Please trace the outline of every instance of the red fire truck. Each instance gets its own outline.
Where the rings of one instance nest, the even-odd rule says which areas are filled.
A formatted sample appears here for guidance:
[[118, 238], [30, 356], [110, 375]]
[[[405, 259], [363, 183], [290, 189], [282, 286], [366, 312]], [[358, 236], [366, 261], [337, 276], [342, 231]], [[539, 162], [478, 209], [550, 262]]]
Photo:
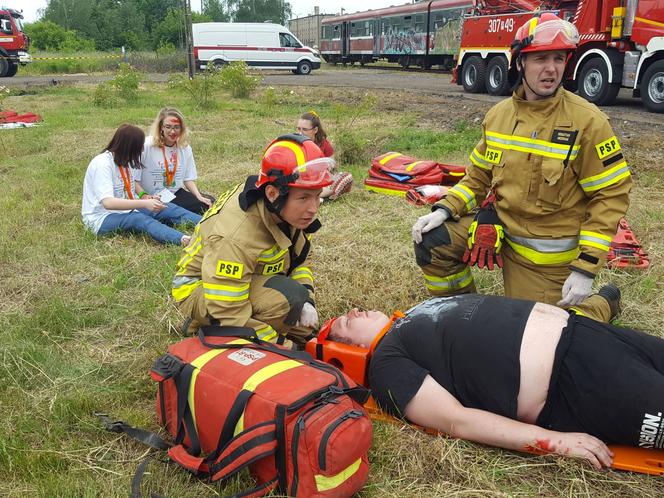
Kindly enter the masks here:
[[28, 51], [30, 41], [28, 36], [23, 31], [23, 16], [22, 12], [7, 8], [0, 7], [0, 77], [11, 77], [16, 74], [19, 65], [25, 65], [31, 62], [31, 58]]
[[588, 100], [598, 105], [609, 105], [613, 103], [621, 87], [632, 88], [634, 97], [640, 97], [647, 109], [653, 112], [664, 112], [664, 0], [553, 0], [549, 3], [541, 3], [528, 0], [489, 0], [485, 3], [475, 0], [475, 14], [464, 18], [457, 62], [452, 80], [463, 86], [465, 91], [473, 93], [487, 92], [493, 95], [506, 95], [511, 88], [507, 77], [510, 56], [510, 45], [518, 28], [533, 15], [532, 11], [537, 8], [554, 11], [557, 15], [574, 23], [580, 33], [580, 44], [567, 65], [564, 81], [565, 87], [578, 93]]

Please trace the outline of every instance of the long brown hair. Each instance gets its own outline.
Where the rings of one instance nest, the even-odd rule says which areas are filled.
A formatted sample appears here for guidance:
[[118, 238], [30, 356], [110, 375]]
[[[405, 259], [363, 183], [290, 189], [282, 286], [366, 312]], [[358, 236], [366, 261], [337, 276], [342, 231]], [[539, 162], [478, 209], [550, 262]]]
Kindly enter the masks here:
[[312, 123], [312, 127], [316, 127], [318, 129], [314, 137], [314, 141], [319, 147], [322, 146], [323, 142], [328, 136], [323, 128], [318, 114], [313, 111], [309, 111], [301, 115], [300, 119], [309, 121]]
[[141, 157], [145, 136], [143, 130], [136, 126], [128, 124], [122, 124], [116, 131], [111, 140], [104, 150], [112, 153], [115, 164], [138, 169], [144, 167], [141, 161]]
[[180, 121], [181, 131], [177, 144], [180, 147], [185, 147], [188, 143], [188, 129], [185, 123], [184, 116], [177, 108], [171, 107], [164, 107], [159, 112], [152, 124], [150, 130], [150, 135], [153, 139], [152, 146], [160, 147], [164, 145], [162, 130], [164, 120], [168, 117], [175, 117]]

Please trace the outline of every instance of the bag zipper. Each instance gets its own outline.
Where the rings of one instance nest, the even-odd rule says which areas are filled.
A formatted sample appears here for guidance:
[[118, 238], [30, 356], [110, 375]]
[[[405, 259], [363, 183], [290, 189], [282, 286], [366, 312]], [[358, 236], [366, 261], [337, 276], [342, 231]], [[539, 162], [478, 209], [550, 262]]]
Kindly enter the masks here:
[[323, 472], [326, 468], [326, 449], [327, 443], [333, 432], [339, 426], [345, 421], [351, 419], [357, 419], [363, 416], [363, 412], [353, 409], [348, 411], [329, 425], [324, 432], [319, 446], [318, 457], [319, 469]]
[[311, 401], [319, 397], [323, 400], [321, 401], [334, 402], [328, 397], [331, 396], [337, 397], [344, 394], [346, 393], [335, 384], [330, 384], [322, 388], [312, 392], [311, 392], [302, 398], [288, 405], [287, 410], [288, 414], [295, 412]]
[[329, 402], [324, 400], [323, 402], [314, 405], [298, 416], [293, 434], [291, 450], [291, 454], [293, 465], [293, 478], [291, 486], [291, 496], [297, 496], [298, 476], [298, 455], [300, 434], [304, 430], [306, 419], [308, 418], [320, 409], [326, 406]]
[[162, 381], [160, 382], [159, 383], [159, 395], [160, 401], [161, 421], [161, 425], [165, 427], [166, 425], [166, 419], [165, 406], [163, 381]]

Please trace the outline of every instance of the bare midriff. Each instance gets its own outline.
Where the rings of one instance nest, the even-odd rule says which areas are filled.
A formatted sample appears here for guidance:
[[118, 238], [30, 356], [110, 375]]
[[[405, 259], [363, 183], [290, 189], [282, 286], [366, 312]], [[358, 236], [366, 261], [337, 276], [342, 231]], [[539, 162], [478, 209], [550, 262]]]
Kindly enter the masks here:
[[542, 410], [546, 401], [552, 372], [556, 348], [559, 342], [563, 329], [567, 324], [569, 315], [566, 311], [551, 305], [540, 303], [536, 303], [529, 317], [524, 330], [520, 352], [520, 387], [517, 399], [517, 420], [533, 424]]

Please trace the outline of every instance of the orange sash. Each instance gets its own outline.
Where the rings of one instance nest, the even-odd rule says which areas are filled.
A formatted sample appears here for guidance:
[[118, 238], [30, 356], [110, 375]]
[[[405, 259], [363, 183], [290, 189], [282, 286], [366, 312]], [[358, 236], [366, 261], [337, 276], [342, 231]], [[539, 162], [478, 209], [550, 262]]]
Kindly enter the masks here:
[[172, 171], [169, 171], [169, 162], [168, 162], [165, 150], [165, 146], [162, 146], [162, 151], [164, 160], [164, 164], [166, 181], [166, 186], [168, 187], [172, 185], [174, 178], [178, 165], [178, 157], [177, 142], [175, 145], [175, 151], [173, 167]]
[[125, 167], [119, 164], [118, 166], [123, 183], [129, 199], [133, 200], [134, 198], [132, 190], [131, 181], [131, 174], [129, 170], [129, 167]]

